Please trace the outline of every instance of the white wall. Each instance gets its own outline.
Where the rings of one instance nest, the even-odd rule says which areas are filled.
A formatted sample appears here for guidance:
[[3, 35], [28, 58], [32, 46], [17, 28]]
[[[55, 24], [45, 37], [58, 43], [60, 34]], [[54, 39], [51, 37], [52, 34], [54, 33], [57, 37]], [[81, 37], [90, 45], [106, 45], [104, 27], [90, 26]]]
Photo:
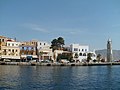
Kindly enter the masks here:
[[89, 46], [85, 45], [73, 44], [70, 45], [70, 50], [73, 52], [77, 52], [75, 53], [80, 52], [89, 52]]
[[43, 42], [39, 41], [37, 43], [37, 49], [40, 49], [38, 50], [42, 49], [46, 48], [44, 49], [49, 49], [50, 47], [50, 46], [47, 42]]

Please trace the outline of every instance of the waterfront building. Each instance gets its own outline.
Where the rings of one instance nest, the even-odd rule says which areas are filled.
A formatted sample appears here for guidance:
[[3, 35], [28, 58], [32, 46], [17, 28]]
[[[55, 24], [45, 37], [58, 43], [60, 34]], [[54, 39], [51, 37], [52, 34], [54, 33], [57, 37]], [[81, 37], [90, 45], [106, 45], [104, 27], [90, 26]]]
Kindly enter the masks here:
[[19, 60], [20, 60], [20, 51], [19, 46], [20, 42], [12, 41], [7, 41], [5, 46], [2, 46], [1, 49], [2, 53], [1, 58], [3, 59], [7, 59], [16, 60], [14, 61]]
[[73, 58], [76, 59], [75, 54], [77, 54], [78, 58], [77, 58], [81, 63], [82, 61], [87, 59], [87, 54], [90, 53], [92, 54], [92, 58], [91, 56], [92, 60], [96, 59], [96, 56], [95, 51], [91, 52], [93, 51], [89, 51], [89, 46], [87, 45], [83, 45], [75, 44], [71, 44], [69, 50], [70, 51], [73, 53]]
[[35, 45], [31, 45], [25, 44], [22, 43], [19, 47], [20, 48], [20, 52], [21, 60], [24, 61], [35, 59], [39, 58], [37, 56], [37, 52], [36, 54], [37, 50], [36, 52], [36, 46]]
[[49, 59], [53, 60], [53, 53], [51, 48], [50, 50], [50, 46], [52, 46], [46, 42], [40, 41], [38, 41], [37, 44], [37, 48], [38, 52], [39, 60], [51, 60]]
[[1, 49], [2, 46], [6, 46], [6, 42], [9, 41], [15, 41], [13, 39], [5, 37], [6, 36], [0, 36], [0, 56], [2, 52]]
[[14, 39], [8, 38], [4, 36], [0, 36], [0, 57], [2, 60], [5, 59], [20, 59], [19, 52], [20, 51], [19, 48], [19, 42], [16, 42]]
[[110, 38], [107, 42], [107, 62], [112, 62], [113, 58], [112, 47], [112, 40]]

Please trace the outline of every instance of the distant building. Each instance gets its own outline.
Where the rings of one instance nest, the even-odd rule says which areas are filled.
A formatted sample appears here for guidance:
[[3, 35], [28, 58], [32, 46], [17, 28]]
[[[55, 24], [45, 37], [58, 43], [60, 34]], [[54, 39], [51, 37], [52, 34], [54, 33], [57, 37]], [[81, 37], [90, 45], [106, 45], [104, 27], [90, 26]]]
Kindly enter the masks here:
[[112, 42], [110, 38], [107, 42], [107, 62], [112, 62], [113, 58], [112, 47]]
[[74, 58], [76, 53], [78, 55], [78, 59], [81, 63], [83, 61], [81, 60], [86, 60], [87, 58], [87, 54], [90, 53], [92, 54], [92, 58], [91, 56], [92, 60], [96, 59], [96, 55], [95, 52], [93, 52], [89, 51], [89, 46], [87, 45], [83, 45], [75, 44], [71, 44], [69, 50], [70, 51], [74, 54], [73, 55]]

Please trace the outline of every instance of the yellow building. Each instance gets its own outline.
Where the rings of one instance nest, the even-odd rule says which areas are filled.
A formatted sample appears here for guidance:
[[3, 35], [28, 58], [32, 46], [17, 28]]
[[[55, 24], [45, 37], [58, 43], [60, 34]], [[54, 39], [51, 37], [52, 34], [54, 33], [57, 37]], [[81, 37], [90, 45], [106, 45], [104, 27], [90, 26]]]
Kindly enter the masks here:
[[4, 59], [20, 59], [20, 50], [19, 46], [20, 42], [12, 41], [7, 41], [6, 44], [6, 46], [2, 46], [1, 49], [2, 53], [1, 58]]
[[2, 60], [5, 59], [20, 59], [20, 51], [19, 46], [20, 42], [17, 42], [13, 39], [2, 36], [0, 36], [0, 57]]

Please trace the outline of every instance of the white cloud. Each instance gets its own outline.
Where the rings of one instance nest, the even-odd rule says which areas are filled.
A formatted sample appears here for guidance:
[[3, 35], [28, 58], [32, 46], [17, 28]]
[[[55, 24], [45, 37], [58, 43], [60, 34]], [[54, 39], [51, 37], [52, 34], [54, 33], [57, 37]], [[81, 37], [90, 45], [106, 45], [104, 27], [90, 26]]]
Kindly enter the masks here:
[[52, 29], [55, 31], [68, 34], [72, 34], [73, 35], [86, 33], [88, 30], [87, 28], [55, 28], [57, 29]]
[[45, 33], [49, 33], [49, 31], [45, 29], [40, 27], [40, 25], [28, 23], [25, 23], [24, 25], [25, 27], [33, 30], [33, 31], [37, 31]]

